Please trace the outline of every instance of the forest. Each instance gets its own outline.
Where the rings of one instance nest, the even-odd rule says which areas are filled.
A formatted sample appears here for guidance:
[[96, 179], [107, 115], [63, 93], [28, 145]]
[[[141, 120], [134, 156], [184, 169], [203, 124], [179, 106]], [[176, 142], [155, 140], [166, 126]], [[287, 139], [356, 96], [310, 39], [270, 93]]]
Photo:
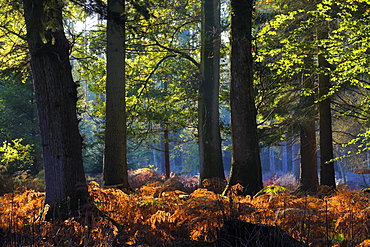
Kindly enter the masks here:
[[0, 142], [0, 246], [262, 246], [370, 246], [370, 123], [369, 119], [370, 92], [370, 0], [171, 0], [167, 1], [149, 0], [0, 0]]

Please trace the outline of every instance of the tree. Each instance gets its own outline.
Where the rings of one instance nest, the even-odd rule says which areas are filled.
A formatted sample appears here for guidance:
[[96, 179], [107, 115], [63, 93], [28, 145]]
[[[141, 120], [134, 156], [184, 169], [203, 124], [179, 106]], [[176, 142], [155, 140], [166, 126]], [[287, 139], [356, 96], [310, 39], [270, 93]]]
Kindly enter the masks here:
[[67, 210], [70, 209], [75, 212], [88, 201], [88, 194], [82, 159], [82, 149], [81, 137], [78, 130], [78, 121], [76, 113], [77, 90], [71, 74], [71, 66], [69, 60], [70, 45], [65, 35], [63, 27], [63, 1], [29, 0], [23, 0], [23, 6], [27, 32], [27, 38], [31, 61], [32, 74], [34, 82], [43, 152], [46, 191], [45, 204], [50, 205], [48, 218], [66, 219], [67, 215]]
[[129, 187], [128, 179], [126, 153], [126, 112], [125, 89], [125, 32], [124, 1], [120, 0], [108, 0], [107, 32], [107, 71], [106, 94], [106, 116], [105, 139], [104, 174], [105, 185], [109, 186], [113, 185], [125, 188]]
[[319, 185], [317, 165], [316, 146], [316, 108], [314, 104], [315, 97], [315, 93], [306, 93], [303, 91], [310, 91], [314, 89], [314, 82], [312, 78], [306, 77], [302, 75], [303, 85], [302, 95], [300, 100], [301, 106], [300, 110], [298, 114], [301, 115], [303, 114], [307, 117], [303, 118], [306, 119], [300, 123], [300, 142], [301, 164], [301, 171], [299, 188], [297, 189], [304, 191], [316, 191]]
[[231, 118], [232, 145], [233, 149], [232, 164], [229, 186], [239, 183], [245, 188], [244, 194], [254, 195], [263, 188], [262, 177], [262, 173], [257, 132], [256, 112], [254, 93], [254, 82], [252, 64], [253, 66], [252, 49], [252, 26], [253, 0], [231, 0], [231, 80], [230, 96]]
[[[153, 149], [145, 151], [153, 158], [152, 150], [164, 152], [164, 147], [158, 142], [163, 134], [164, 126], [168, 127], [169, 143], [179, 143], [181, 137], [181, 143], [189, 146], [189, 139], [194, 146], [199, 146], [193, 141], [196, 130], [196, 91], [198, 84], [198, 71], [199, 64], [192, 58], [196, 55], [199, 37], [198, 31], [199, 27], [200, 4], [195, 1], [186, 1], [182, 0], [175, 3], [156, 1], [126, 4], [125, 14], [126, 28], [126, 86], [127, 152], [128, 168], [132, 169], [154, 163], [158, 165], [158, 160], [149, 160], [140, 154], [145, 149]], [[95, 95], [94, 105], [90, 114], [94, 116], [97, 124], [104, 122], [105, 114], [104, 100], [105, 90], [105, 57], [101, 54], [105, 46], [104, 24], [97, 29], [86, 32], [87, 37], [77, 38], [77, 41], [84, 41], [83, 45], [78, 47], [83, 51], [77, 54], [77, 61], [81, 82], [87, 81], [89, 88]], [[149, 19], [142, 15], [137, 8], [148, 11]], [[197, 152], [192, 155], [192, 161], [197, 160], [198, 156]], [[95, 6], [84, 5], [85, 10]], [[168, 86], [167, 91], [163, 86], [166, 82]], [[187, 133], [186, 138], [182, 133], [182, 129]], [[171, 153], [170, 158], [174, 157], [175, 153]], [[102, 130], [100, 136], [105, 135]], [[106, 18], [105, 14], [101, 17]]]
[[[179, 1], [174, 4], [166, 2], [151, 2], [148, 11], [149, 18], [142, 16], [137, 17], [137, 12], [128, 14], [128, 26], [134, 25], [136, 30], [128, 29], [127, 47], [128, 52], [127, 67], [136, 69], [128, 70], [127, 81], [127, 94], [128, 122], [130, 138], [129, 144], [130, 157], [136, 156], [134, 152], [143, 146], [154, 150], [163, 152], [163, 167], [161, 171], [166, 173], [166, 177], [170, 177], [170, 158], [174, 156], [170, 151], [170, 143], [174, 143], [174, 138], [185, 135], [179, 134], [183, 128], [193, 128], [195, 100], [195, 70], [194, 65], [199, 68], [199, 64], [190, 56], [193, 51], [192, 33], [195, 26], [193, 20], [189, 20], [188, 11], [196, 16], [199, 11], [193, 8], [199, 4], [187, 1]], [[139, 157], [135, 157], [137, 164]], [[151, 18], [153, 12], [155, 18]], [[161, 139], [162, 143], [157, 142]], [[158, 164], [156, 159], [154, 163]]]
[[[333, 152], [332, 122], [331, 105], [331, 97], [329, 94], [331, 85], [329, 73], [330, 73], [330, 65], [325, 57], [326, 48], [319, 46], [319, 51], [317, 61], [318, 61], [319, 73], [318, 77], [319, 91], [318, 95], [319, 97], [319, 112], [320, 146], [320, 184], [329, 186], [333, 188], [336, 186], [335, 177], [334, 162], [332, 161], [334, 157]], [[328, 23], [322, 20], [322, 25], [319, 26], [317, 32], [317, 37], [318, 41], [325, 40], [328, 38]]]
[[[259, 35], [264, 41], [263, 59], [274, 81], [271, 88], [274, 97], [267, 95], [263, 98], [271, 97], [272, 102], [268, 101], [267, 105], [267, 116], [270, 116], [272, 124], [267, 125], [267, 134], [278, 137], [281, 141], [282, 134], [286, 138], [299, 134], [300, 139], [301, 169], [300, 184], [299, 189], [304, 191], [309, 190], [316, 190], [318, 186], [317, 162], [316, 153], [316, 117], [317, 113], [315, 105], [315, 98], [316, 94], [315, 83], [315, 76], [316, 68], [313, 62], [315, 51], [312, 38], [313, 30], [313, 21], [307, 21], [315, 8], [314, 4], [305, 4], [306, 11], [300, 10], [300, 2], [294, 3], [289, 5], [287, 14], [283, 14], [276, 16], [274, 21], [269, 25], [265, 27]], [[270, 47], [272, 43], [276, 47]], [[279, 133], [275, 136], [275, 130]], [[266, 94], [272, 94], [268, 92]]]
[[[171, 170], [170, 161], [170, 152], [169, 141], [170, 143], [169, 136], [169, 131], [168, 124], [169, 126], [168, 119], [166, 118], [162, 120], [164, 120], [164, 123], [162, 127], [163, 129], [163, 140], [164, 160], [164, 165], [165, 175], [165, 179], [169, 179], [170, 177]], [[163, 87], [165, 93], [168, 94], [168, 83], [169, 82], [165, 81]], [[165, 104], [165, 109], [163, 110], [167, 113], [168, 111], [167, 107], [168, 108], [167, 104]]]
[[220, 65], [220, 42], [221, 38], [220, 31], [220, 0], [202, 0], [202, 17], [201, 40], [201, 76], [199, 88], [198, 113], [198, 129], [199, 141], [200, 163], [200, 182], [205, 179], [214, 178], [218, 178], [225, 179], [222, 157], [220, 129], [219, 122], [219, 79], [220, 73], [219, 69]]
[[[284, 5], [289, 7], [285, 14], [276, 16], [263, 30], [262, 35], [267, 42], [269, 53], [265, 58], [271, 59], [268, 64], [269, 68], [273, 68], [272, 73], [276, 75], [273, 79], [290, 78], [294, 81], [294, 75], [304, 72], [306, 78], [311, 77], [319, 84], [319, 95], [315, 100], [315, 104], [319, 105], [320, 123], [320, 150], [322, 147], [321, 184], [335, 186], [333, 155], [332, 147], [333, 143], [342, 144], [343, 136], [351, 133], [344, 133], [343, 122], [348, 122], [348, 118], [352, 118], [351, 124], [355, 122], [365, 123], [368, 115], [368, 94], [367, 89], [369, 82], [368, 78], [369, 70], [369, 59], [368, 52], [369, 48], [368, 35], [364, 35], [369, 25], [368, 1], [311, 1], [304, 3], [297, 1], [283, 1]], [[368, 149], [366, 132], [358, 135], [351, 143], [359, 144], [358, 153]], [[304, 116], [308, 116], [304, 122], [294, 117], [299, 115], [294, 113], [293, 120], [302, 123], [309, 123], [315, 115], [300, 114], [302, 120]], [[312, 93], [316, 93], [316, 85], [301, 92], [307, 96]], [[307, 58], [317, 61], [318, 65], [312, 62], [308, 64], [303, 60]], [[343, 150], [338, 144], [337, 148], [342, 154]], [[300, 107], [295, 108], [288, 108], [296, 112]], [[280, 90], [283, 94], [277, 94], [282, 95], [287, 91]], [[280, 130], [285, 128], [279, 125]], [[365, 106], [366, 110], [360, 106]], [[287, 121], [281, 123], [285, 125]], [[334, 126], [334, 131], [330, 130]], [[303, 87], [294, 87], [298, 89]]]

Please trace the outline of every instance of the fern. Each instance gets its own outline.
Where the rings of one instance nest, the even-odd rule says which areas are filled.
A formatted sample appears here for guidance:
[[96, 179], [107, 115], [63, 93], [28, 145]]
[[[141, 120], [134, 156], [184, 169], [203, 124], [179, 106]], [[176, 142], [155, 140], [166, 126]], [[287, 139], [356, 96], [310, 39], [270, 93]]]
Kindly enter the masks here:
[[322, 198], [312, 197], [299, 197], [286, 193], [287, 189], [279, 185], [268, 186], [259, 192], [255, 198], [237, 196], [233, 196], [233, 200], [226, 200], [218, 194], [203, 188], [198, 189], [189, 195], [177, 190], [164, 191], [162, 197], [154, 198], [153, 195], [159, 191], [163, 191], [163, 183], [158, 181], [143, 186], [134, 193], [127, 194], [118, 189], [110, 188], [102, 189], [97, 183], [91, 182], [89, 186], [89, 191], [95, 203], [100, 210], [116, 222], [126, 227], [118, 227], [106, 218], [89, 215], [81, 214], [80, 218], [71, 218], [64, 222], [54, 223], [44, 221], [43, 217], [37, 217], [43, 206], [44, 194], [23, 188], [0, 197], [0, 228], [5, 238], [14, 241], [22, 239], [24, 245], [35, 246], [57, 246], [61, 244], [71, 246], [85, 245], [90, 246], [101, 246], [124, 245], [162, 246], [183, 241], [201, 241], [214, 242], [217, 237], [217, 231], [223, 224], [224, 219], [236, 217], [249, 222], [273, 225], [278, 225], [292, 236], [312, 246], [328, 246], [328, 243], [349, 246], [367, 246], [370, 226], [369, 194], [359, 190], [353, 191], [340, 188], [332, 195]]
[[287, 191], [287, 188], [283, 186], [277, 185], [268, 185], [268, 186], [259, 191], [254, 197], [256, 197], [263, 194], [274, 195]]

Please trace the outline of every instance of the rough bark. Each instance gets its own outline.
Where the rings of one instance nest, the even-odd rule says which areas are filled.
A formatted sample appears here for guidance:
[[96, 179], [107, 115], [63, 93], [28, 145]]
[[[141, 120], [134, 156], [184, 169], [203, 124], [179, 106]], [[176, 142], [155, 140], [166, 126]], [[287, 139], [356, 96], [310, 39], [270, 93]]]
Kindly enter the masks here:
[[[318, 56], [318, 65], [320, 72], [318, 77], [319, 87], [319, 116], [320, 138], [320, 184], [329, 186], [335, 188], [336, 184], [335, 181], [335, 177], [334, 162], [328, 162], [334, 158], [333, 151], [332, 124], [331, 113], [331, 97], [328, 95], [331, 85], [329, 72], [330, 66], [323, 53], [322, 54], [324, 48], [320, 48], [320, 53]], [[319, 27], [317, 37], [319, 40], [328, 38], [328, 29], [325, 23]]]
[[201, 77], [199, 89], [198, 114], [199, 121], [198, 124], [199, 140], [200, 162], [200, 181], [209, 178], [218, 178], [225, 179], [222, 157], [219, 121], [219, 75], [220, 53], [220, 4], [219, 0], [202, 0], [202, 26], [201, 37], [202, 41], [201, 48]]
[[47, 217], [62, 219], [66, 218], [68, 209], [75, 211], [87, 201], [88, 195], [82, 160], [82, 141], [78, 129], [78, 121], [76, 113], [77, 91], [72, 77], [69, 59], [69, 43], [64, 33], [62, 21], [62, 1], [55, 1], [51, 2], [44, 0], [24, 0], [24, 9], [27, 31], [27, 38], [31, 60], [32, 75], [34, 80], [35, 94], [38, 109], [39, 123], [42, 143], [46, 191], [45, 203], [51, 206]]
[[124, 9], [124, 0], [108, 0], [108, 6], [107, 33], [107, 70], [106, 93], [106, 118], [105, 141], [104, 170], [104, 180], [106, 186], [116, 186], [122, 188], [129, 188], [127, 168], [126, 145], [126, 112], [125, 89], [125, 32]]
[[231, 90], [230, 94], [231, 118], [232, 144], [233, 148], [233, 158], [229, 186], [239, 183], [245, 188], [244, 194], [253, 195], [263, 188], [260, 156], [257, 132], [255, 99], [254, 98], [252, 59], [252, 22], [253, 0], [231, 0], [231, 6], [232, 10], [231, 25]]

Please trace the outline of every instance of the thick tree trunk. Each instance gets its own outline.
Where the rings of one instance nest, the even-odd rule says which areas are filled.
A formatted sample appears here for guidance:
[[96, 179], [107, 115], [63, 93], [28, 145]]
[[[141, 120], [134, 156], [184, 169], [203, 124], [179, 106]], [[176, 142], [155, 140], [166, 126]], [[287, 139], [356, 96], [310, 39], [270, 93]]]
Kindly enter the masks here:
[[302, 127], [300, 134], [301, 146], [301, 166], [300, 183], [299, 188], [304, 191], [316, 191], [319, 185], [318, 180], [317, 166], [316, 147], [316, 138], [315, 125], [315, 121], [310, 120], [306, 125]]
[[[301, 144], [300, 148], [301, 158], [301, 167], [300, 182], [299, 189], [303, 191], [316, 191], [319, 185], [318, 180], [317, 162], [316, 149], [316, 136], [315, 121], [316, 111], [314, 108], [314, 94], [307, 96], [302, 96], [301, 99], [302, 114], [304, 114], [301, 119], [304, 119], [301, 124], [300, 139]], [[313, 81], [308, 78], [304, 78], [303, 86], [309, 89], [313, 89]]]
[[256, 111], [254, 98], [252, 60], [252, 24], [253, 0], [231, 0], [232, 15], [231, 20], [231, 90], [230, 100], [231, 110], [231, 125], [232, 135], [233, 157], [229, 186], [239, 183], [245, 188], [244, 194], [253, 195], [263, 188], [262, 177], [262, 173], [256, 123]]
[[124, 13], [124, 0], [108, 0], [108, 6], [107, 33], [107, 71], [106, 94], [106, 118], [105, 141], [104, 170], [104, 180], [106, 186], [116, 186], [122, 188], [129, 188], [128, 179], [126, 149], [126, 113], [125, 90], [125, 28]]
[[49, 217], [62, 219], [66, 218], [68, 209], [75, 211], [87, 201], [88, 195], [82, 160], [82, 146], [81, 137], [78, 130], [78, 121], [76, 113], [77, 90], [71, 74], [71, 66], [69, 62], [69, 43], [65, 36], [62, 21], [62, 10], [63, 4], [59, 1], [50, 2], [45, 0], [24, 0], [24, 10], [27, 29], [28, 44], [31, 57], [31, 64], [35, 90], [43, 152], [43, 157], [45, 172], [46, 195], [45, 204], [50, 204]]
[[219, 121], [219, 74], [220, 52], [220, 4], [219, 0], [202, 0], [202, 26], [201, 65], [201, 78], [199, 90], [198, 112], [199, 124], [198, 122], [200, 160], [200, 181], [209, 178], [218, 178], [225, 179], [222, 157]]
[[[329, 90], [331, 85], [330, 80], [329, 71], [330, 67], [328, 61], [325, 59], [324, 54], [318, 54], [318, 66], [321, 71], [318, 78], [319, 84], [319, 100], [320, 98], [319, 107], [320, 145], [320, 185], [327, 185], [333, 188], [336, 186], [335, 179], [334, 162], [327, 163], [333, 159], [333, 144], [332, 131], [331, 108], [331, 100], [330, 96], [328, 97]], [[328, 38], [328, 29], [324, 24], [319, 28], [317, 36], [319, 40]]]

